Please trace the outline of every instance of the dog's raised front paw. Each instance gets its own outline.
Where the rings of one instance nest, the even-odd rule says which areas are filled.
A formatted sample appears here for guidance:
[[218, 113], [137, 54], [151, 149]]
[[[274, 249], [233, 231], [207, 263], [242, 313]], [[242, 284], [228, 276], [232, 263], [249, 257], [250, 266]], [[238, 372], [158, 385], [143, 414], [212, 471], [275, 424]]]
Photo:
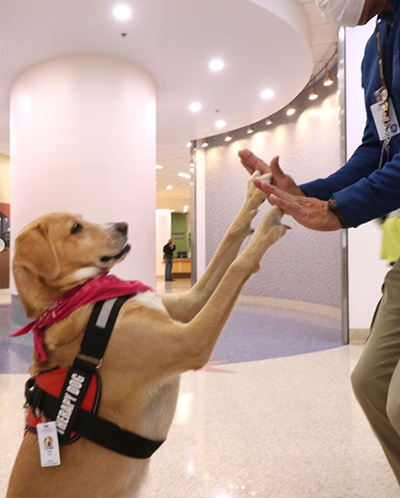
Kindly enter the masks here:
[[259, 178], [264, 181], [271, 182], [272, 177], [272, 173], [262, 174], [257, 170], [252, 174], [247, 183], [247, 200], [251, 201], [252, 209], [259, 206], [267, 197], [265, 193], [256, 187], [253, 182], [254, 178]]
[[274, 206], [264, 216], [260, 225], [260, 229], [268, 236], [270, 243], [274, 243], [281, 237], [286, 233], [287, 227], [281, 224], [281, 220], [284, 213], [278, 206]]
[[272, 226], [280, 224], [282, 218], [284, 213], [282, 209], [281, 208], [277, 206], [273, 206], [268, 212], [265, 216], [269, 221], [270, 226]]

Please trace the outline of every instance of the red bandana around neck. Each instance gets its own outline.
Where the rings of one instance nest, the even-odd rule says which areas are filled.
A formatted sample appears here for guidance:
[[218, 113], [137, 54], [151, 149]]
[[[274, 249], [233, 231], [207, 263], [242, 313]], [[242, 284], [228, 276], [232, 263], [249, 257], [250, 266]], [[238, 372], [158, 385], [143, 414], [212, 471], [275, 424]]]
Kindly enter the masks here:
[[10, 335], [10, 338], [27, 334], [31, 329], [34, 335], [34, 343], [39, 361], [44, 362], [48, 359], [45, 351], [43, 345], [42, 337], [43, 329], [65, 318], [75, 310], [80, 307], [90, 303], [117, 297], [135, 294], [153, 290], [139, 281], [125, 281], [107, 273], [102, 273], [101, 275], [73, 288], [61, 297], [36, 320], [29, 323], [17, 331]]

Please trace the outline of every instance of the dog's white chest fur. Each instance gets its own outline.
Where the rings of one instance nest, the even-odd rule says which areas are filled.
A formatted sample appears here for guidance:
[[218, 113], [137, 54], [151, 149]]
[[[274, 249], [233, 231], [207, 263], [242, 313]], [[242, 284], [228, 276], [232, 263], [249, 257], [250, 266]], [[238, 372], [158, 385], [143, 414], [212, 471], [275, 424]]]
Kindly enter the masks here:
[[156, 294], [156, 293], [152, 291], [148, 291], [146, 292], [140, 293], [136, 295], [133, 299], [142, 305], [151, 308], [157, 309], [166, 313], [167, 313], [167, 311], [161, 300]]

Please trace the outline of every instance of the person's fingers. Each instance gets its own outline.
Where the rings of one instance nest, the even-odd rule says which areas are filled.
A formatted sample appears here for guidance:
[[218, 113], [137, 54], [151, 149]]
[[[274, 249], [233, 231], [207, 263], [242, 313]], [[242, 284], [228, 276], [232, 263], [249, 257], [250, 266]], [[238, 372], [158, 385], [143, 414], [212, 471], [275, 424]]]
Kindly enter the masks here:
[[248, 149], [243, 149], [238, 151], [238, 154], [242, 161], [248, 162], [251, 161], [252, 158], [255, 157], [253, 153]]
[[295, 207], [291, 201], [278, 196], [274, 194], [270, 194], [268, 200], [269, 201], [271, 205], [275, 205], [282, 209], [283, 210], [285, 214], [294, 215], [296, 211]]
[[275, 187], [269, 182], [256, 177], [253, 181], [254, 185], [268, 195], [272, 193], [276, 193], [278, 189]]
[[263, 161], [255, 155], [248, 149], [243, 149], [238, 152], [238, 154], [244, 167], [245, 167], [250, 174], [254, 173], [254, 171], [258, 170], [262, 173], [268, 173], [270, 170], [269, 166]]
[[241, 161], [243, 165], [250, 175], [252, 175], [255, 171], [254, 167], [252, 167], [252, 166], [248, 164], [243, 161]]
[[271, 172], [274, 178], [278, 179], [277, 180], [286, 176], [281, 169], [279, 163], [279, 156], [274, 156], [271, 161], [270, 166]]
[[242, 164], [249, 173], [252, 174], [254, 171], [249, 162], [248, 163], [247, 155], [245, 152], [245, 150], [240, 150], [238, 153], [238, 155], [240, 159]]
[[241, 160], [242, 164], [250, 174], [254, 173], [255, 169], [256, 170], [254, 162], [253, 154], [249, 151], [247, 150], [243, 150], [245, 151], [240, 151], [238, 154]]
[[257, 177], [255, 178], [254, 178], [253, 182], [255, 186], [266, 193], [270, 193], [264, 189], [270, 185], [269, 182], [267, 182], [263, 180], [258, 177]]
[[285, 213], [293, 215], [293, 213], [297, 213], [298, 209], [296, 196], [294, 196], [265, 181], [255, 178], [253, 181], [256, 187], [263, 191], [268, 196], [268, 200], [271, 205], [276, 205], [285, 211]]

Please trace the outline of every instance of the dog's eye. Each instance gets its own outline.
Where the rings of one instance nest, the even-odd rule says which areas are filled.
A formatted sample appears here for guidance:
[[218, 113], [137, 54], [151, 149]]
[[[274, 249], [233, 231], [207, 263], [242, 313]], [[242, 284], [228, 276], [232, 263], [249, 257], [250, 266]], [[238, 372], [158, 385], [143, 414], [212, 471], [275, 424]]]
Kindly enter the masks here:
[[72, 228], [71, 230], [71, 234], [74, 235], [82, 231], [83, 227], [81, 224], [77, 223], [75, 223]]

